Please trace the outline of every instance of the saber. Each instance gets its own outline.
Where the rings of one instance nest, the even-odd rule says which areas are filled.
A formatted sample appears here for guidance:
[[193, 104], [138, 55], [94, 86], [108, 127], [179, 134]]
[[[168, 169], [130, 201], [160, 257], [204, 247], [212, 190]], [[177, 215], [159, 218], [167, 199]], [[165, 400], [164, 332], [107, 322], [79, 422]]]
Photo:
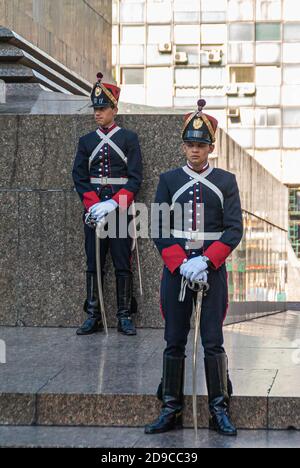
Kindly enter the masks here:
[[100, 234], [98, 237], [98, 232], [100, 233], [102, 229], [106, 226], [107, 220], [104, 216], [96, 226], [95, 238], [96, 248], [96, 260], [97, 276], [98, 290], [101, 316], [106, 336], [108, 336], [108, 330], [106, 314], [105, 309], [102, 280], [101, 258], [100, 239]]
[[194, 282], [188, 282], [188, 287], [193, 291], [197, 293], [195, 315], [195, 328], [194, 332], [193, 355], [193, 419], [194, 425], [195, 437], [197, 437], [198, 429], [197, 406], [197, 362], [198, 348], [200, 332], [201, 314], [203, 298], [206, 294], [209, 289], [209, 284], [205, 282], [199, 281], [201, 282], [196, 281]]
[[133, 202], [132, 205], [133, 220], [134, 238], [132, 248], [132, 253], [135, 249], [136, 250], [136, 254], [138, 273], [139, 279], [140, 295], [143, 296], [143, 291], [142, 280], [141, 269], [139, 253], [139, 248], [138, 244], [137, 231], [135, 219], [136, 219], [136, 211], [135, 202]]

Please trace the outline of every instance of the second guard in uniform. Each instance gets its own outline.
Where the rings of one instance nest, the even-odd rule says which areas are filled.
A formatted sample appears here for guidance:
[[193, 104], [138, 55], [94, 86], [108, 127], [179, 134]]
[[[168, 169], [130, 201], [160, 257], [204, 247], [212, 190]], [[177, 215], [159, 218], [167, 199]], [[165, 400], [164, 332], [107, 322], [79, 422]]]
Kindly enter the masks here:
[[[84, 206], [84, 213], [83, 220], [92, 218], [98, 222], [105, 216], [116, 210], [118, 225], [118, 211], [127, 210], [133, 202], [140, 188], [142, 181], [142, 162], [140, 146], [137, 134], [116, 125], [115, 120], [118, 110], [118, 102], [121, 89], [111, 84], [102, 83], [103, 74], [99, 73], [91, 96], [94, 113], [98, 129], [80, 138], [72, 174], [76, 190]], [[136, 331], [132, 318], [132, 313], [136, 311], [136, 303], [132, 293], [133, 282], [132, 265], [132, 252], [133, 240], [128, 234], [127, 238], [106, 238], [100, 240], [101, 272], [103, 280], [105, 260], [108, 250], [110, 249], [115, 270], [116, 280], [118, 309], [117, 314], [119, 332], [126, 335], [135, 335]], [[95, 243], [95, 229], [85, 223], [84, 227], [85, 239], [85, 248], [87, 261], [86, 282], [87, 293], [84, 309], [88, 316], [86, 321], [77, 331], [77, 335], [88, 335], [102, 330], [101, 314], [97, 278]]]
[[[233, 390], [228, 374], [228, 360], [225, 352], [222, 328], [228, 305], [228, 292], [225, 260], [242, 240], [243, 226], [240, 198], [235, 175], [225, 170], [210, 167], [208, 160], [209, 154], [213, 152], [216, 132], [218, 123], [213, 117], [201, 112], [206, 102], [200, 99], [197, 111], [185, 117], [182, 135], [183, 145], [187, 160], [187, 165], [168, 172], [161, 175], [156, 196], [156, 204], [167, 204], [171, 207], [169, 220], [163, 215], [158, 216], [159, 234], [154, 240], [164, 262], [164, 269], [161, 284], [161, 309], [165, 319], [165, 335], [166, 347], [163, 357], [163, 378], [157, 394], [163, 403], [160, 417], [144, 429], [147, 434], [159, 433], [182, 427], [185, 352], [195, 297], [195, 293], [187, 285], [187, 281], [208, 281], [210, 288], [207, 295], [203, 298], [200, 331], [205, 357], [205, 368], [210, 410], [210, 428], [224, 435], [236, 435], [237, 431], [230, 419], [229, 412], [229, 401]], [[176, 205], [189, 208], [181, 215], [176, 217]]]

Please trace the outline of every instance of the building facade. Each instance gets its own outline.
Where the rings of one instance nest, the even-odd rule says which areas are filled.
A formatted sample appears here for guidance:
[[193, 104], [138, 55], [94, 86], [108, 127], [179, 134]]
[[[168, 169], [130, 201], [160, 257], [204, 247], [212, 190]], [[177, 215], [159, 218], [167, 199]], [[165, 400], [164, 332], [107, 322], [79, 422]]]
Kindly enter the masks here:
[[[193, 108], [199, 95], [207, 100], [209, 109], [219, 120], [221, 127], [280, 181], [291, 187], [291, 196], [300, 189], [300, 142], [300, 10], [294, 0], [113, 0], [113, 65], [116, 80], [121, 84], [123, 100], [146, 105], [187, 109]], [[295, 234], [295, 225], [300, 226], [299, 212], [293, 214], [290, 236], [294, 238], [300, 234]]]

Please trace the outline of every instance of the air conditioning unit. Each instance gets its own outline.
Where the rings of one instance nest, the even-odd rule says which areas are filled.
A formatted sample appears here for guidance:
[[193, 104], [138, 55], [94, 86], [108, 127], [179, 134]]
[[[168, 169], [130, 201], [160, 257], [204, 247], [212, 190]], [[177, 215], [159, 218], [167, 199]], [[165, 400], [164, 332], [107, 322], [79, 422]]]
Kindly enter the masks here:
[[208, 53], [208, 59], [209, 63], [214, 63], [212, 64], [219, 63], [222, 61], [222, 51], [220, 50], [213, 50]]
[[234, 83], [230, 83], [232, 84], [227, 85], [225, 89], [226, 94], [230, 96], [238, 95], [238, 85]]
[[227, 116], [232, 118], [236, 118], [240, 117], [240, 112], [239, 108], [228, 108], [227, 111]]
[[172, 53], [172, 43], [162, 43], [160, 44], [159, 45], [159, 52], [162, 53], [166, 53], [164, 54], [171, 53]]
[[245, 95], [248, 96], [252, 96], [256, 94], [256, 85], [253, 83], [245, 83], [241, 85], [240, 85], [239, 89], [240, 93]]
[[179, 52], [175, 54], [175, 59], [176, 63], [181, 64], [187, 64], [188, 62], [188, 56], [186, 52]]

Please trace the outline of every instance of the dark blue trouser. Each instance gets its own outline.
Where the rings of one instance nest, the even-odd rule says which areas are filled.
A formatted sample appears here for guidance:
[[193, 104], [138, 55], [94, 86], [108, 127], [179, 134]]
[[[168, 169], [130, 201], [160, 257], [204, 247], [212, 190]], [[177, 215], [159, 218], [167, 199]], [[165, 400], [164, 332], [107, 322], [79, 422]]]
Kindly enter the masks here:
[[[165, 339], [167, 346], [164, 353], [171, 356], [181, 357], [185, 357], [185, 350], [190, 329], [190, 323], [193, 310], [193, 305], [196, 295], [188, 287], [186, 290], [186, 296], [184, 302], [180, 303], [178, 299], [181, 287], [181, 281], [182, 277], [179, 272], [172, 274], [165, 266], [161, 283], [161, 307], [165, 320]], [[202, 343], [206, 357], [224, 353], [223, 324], [226, 315], [228, 302], [227, 274], [225, 264], [218, 271], [209, 269], [208, 282], [210, 285], [210, 289], [203, 300], [201, 319], [201, 335]]]
[[[132, 275], [132, 254], [131, 249], [133, 240], [129, 237], [122, 239], [114, 239], [106, 238], [100, 240], [100, 249], [102, 276], [103, 275], [107, 253], [110, 250], [115, 270], [116, 276], [128, 276]], [[97, 273], [96, 262], [95, 230], [86, 225], [84, 226], [85, 240], [85, 247], [87, 262], [87, 272], [93, 273]]]

